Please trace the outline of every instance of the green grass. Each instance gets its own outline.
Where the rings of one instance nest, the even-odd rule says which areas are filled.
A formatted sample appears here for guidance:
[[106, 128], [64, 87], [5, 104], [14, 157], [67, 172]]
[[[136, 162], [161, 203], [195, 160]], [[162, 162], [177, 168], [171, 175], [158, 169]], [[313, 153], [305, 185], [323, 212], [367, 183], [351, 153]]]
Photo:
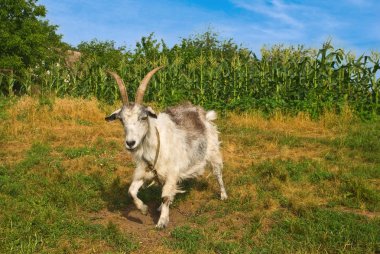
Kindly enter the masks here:
[[201, 229], [188, 226], [180, 226], [172, 230], [170, 239], [166, 241], [166, 245], [175, 250], [182, 250], [186, 253], [204, 253], [208, 252], [217, 253], [317, 253], [370, 253], [379, 248], [380, 226], [380, 219], [372, 220], [365, 217], [344, 212], [339, 212], [322, 209], [316, 209], [297, 217], [292, 216], [285, 211], [272, 214], [273, 225], [269, 232], [265, 233], [260, 233], [262, 225], [259, 220], [253, 220], [239, 229], [243, 237], [240, 241], [234, 241], [232, 236], [228, 237], [230, 230], [226, 232], [218, 231], [216, 227], [211, 226]]
[[[196, 212], [192, 220], [197, 226], [176, 227], [173, 231], [168, 246], [174, 249], [180, 249], [188, 253], [340, 253], [370, 253], [380, 249], [380, 219], [378, 215], [380, 202], [378, 188], [380, 168], [377, 162], [378, 150], [378, 143], [370, 138], [379, 134], [379, 129], [375, 129], [379, 122], [357, 123], [343, 136], [334, 141], [286, 136], [277, 143], [280, 147], [284, 145], [297, 148], [302, 144], [312, 143], [327, 146], [329, 156], [323, 156], [317, 160], [313, 158], [289, 159], [267, 159], [236, 171], [232, 179], [226, 179], [230, 195], [230, 199], [222, 203], [207, 201]], [[261, 142], [274, 142], [279, 133], [268, 131], [260, 131], [254, 128], [252, 132], [245, 128], [230, 127], [223, 130], [242, 145], [241, 150], [259, 146]], [[238, 226], [223, 218], [238, 217], [243, 214], [244, 223]], [[254, 197], [248, 193], [247, 186], [254, 186], [257, 193]], [[330, 156], [343, 149], [343, 156]], [[370, 216], [358, 213], [358, 211], [367, 212]], [[338, 165], [339, 170], [331, 170]], [[225, 171], [230, 170], [227, 163]], [[377, 212], [373, 217], [370, 212]], [[373, 131], [368, 134], [368, 128]], [[246, 142], [239, 142], [245, 138]], [[349, 156], [355, 154], [354, 158]], [[321, 204], [320, 199], [324, 200]]]
[[[224, 177], [229, 199], [223, 202], [218, 199], [218, 186], [213, 176], [182, 182], [181, 186], [186, 193], [177, 195], [171, 209], [171, 221], [168, 228], [160, 232], [154, 230], [155, 206], [160, 203], [161, 187], [150, 187], [139, 192], [139, 197], [149, 205], [151, 216], [144, 217], [151, 225], [144, 222], [139, 223], [131, 199], [127, 193], [134, 166], [122, 148], [123, 134], [112, 130], [121, 126], [104, 123], [101, 113], [98, 121], [91, 121], [83, 115], [56, 115], [50, 119], [61, 127], [48, 135], [32, 122], [30, 112], [25, 112], [25, 119], [17, 115], [25, 109], [13, 113], [5, 111], [3, 120], [5, 124], [13, 123], [16, 130], [28, 129], [25, 137], [5, 128], [0, 128], [1, 145], [4, 149], [0, 163], [0, 253], [144, 253], [148, 248], [159, 253], [176, 252], [187, 253], [373, 253], [380, 250], [380, 181], [379, 144], [376, 140], [380, 132], [380, 121], [362, 122], [353, 120], [341, 130], [336, 124], [330, 128], [312, 122], [309, 127], [303, 122], [309, 132], [317, 128], [321, 129], [309, 137], [303, 128], [294, 128], [294, 121], [268, 124], [269, 120], [240, 123], [229, 116], [217, 122], [221, 134], [224, 159]], [[2, 105], [3, 109], [12, 108], [17, 101]], [[277, 128], [278, 124], [285, 126], [284, 130]], [[65, 137], [62, 129], [70, 131]], [[82, 123], [72, 119], [84, 119]]]
[[274, 179], [277, 179], [282, 182], [291, 181], [300, 181], [304, 177], [310, 172], [314, 172], [318, 168], [321, 166], [317, 163], [309, 160], [303, 160], [299, 162], [295, 162], [291, 160], [283, 160], [279, 159], [279, 160], [270, 161], [268, 160], [261, 163], [250, 169], [252, 171], [256, 174], [258, 174], [257, 180], [258, 184], [263, 183], [267, 183]]
[[187, 253], [208, 253], [212, 252], [217, 253], [246, 253], [247, 249], [238, 242], [229, 241], [228, 239], [222, 239], [215, 241], [209, 239], [205, 233], [202, 233], [202, 230], [188, 226], [180, 226], [171, 231], [171, 238], [167, 241], [165, 241], [166, 245], [175, 250], [181, 250]]
[[374, 189], [368, 184], [363, 180], [359, 178], [352, 177], [348, 177], [345, 179], [343, 179], [340, 191], [342, 194], [340, 201], [340, 203], [346, 206], [356, 208], [360, 208], [364, 205], [368, 210], [373, 211], [375, 210], [378, 211], [380, 210], [380, 196], [379, 192]]
[[270, 232], [260, 237], [258, 245], [253, 248], [253, 253], [311, 253], [315, 252], [324, 253], [370, 253], [379, 248], [380, 230], [380, 220], [378, 219], [373, 221], [361, 216], [348, 213], [331, 211], [322, 209], [316, 209], [303, 216], [295, 217], [290, 217], [280, 212], [273, 217], [276, 222]]
[[204, 238], [204, 235], [197, 229], [191, 228], [188, 226], [181, 226], [183, 227], [178, 227], [174, 229], [171, 233], [171, 237], [172, 237], [171, 241], [168, 242], [168, 244], [171, 248], [184, 250], [187, 253], [196, 253], [202, 247], [200, 243]]
[[84, 147], [68, 148], [64, 149], [63, 153], [67, 158], [72, 159], [77, 158], [88, 155], [93, 155], [98, 156], [102, 152], [96, 149], [97, 148], [92, 147], [82, 146]]
[[359, 154], [363, 162], [374, 163], [380, 163], [380, 156], [372, 156], [375, 154], [380, 155], [380, 133], [379, 131], [380, 125], [379, 121], [375, 121], [377, 122], [363, 123], [359, 129], [353, 129], [350, 134], [344, 140], [344, 146], [352, 150], [351, 151], [350, 155], [355, 156]]
[[83, 248], [84, 243], [94, 243], [98, 241], [104, 241], [112, 249], [122, 252], [128, 252], [137, 248], [137, 243], [127, 236], [121, 233], [119, 229], [114, 225], [103, 226], [94, 224], [86, 218], [86, 212], [98, 211], [105, 205], [101, 197], [101, 191], [104, 184], [104, 179], [100, 179], [97, 175], [86, 175], [80, 172], [73, 174], [66, 173], [59, 160], [52, 155], [53, 149], [46, 143], [34, 143], [25, 155], [25, 159], [14, 166], [4, 165], [0, 167], [0, 206], [1, 211], [0, 220], [0, 253], [73, 253]]
[[329, 180], [333, 180], [334, 178], [334, 174], [326, 170], [317, 170], [315, 171], [309, 175], [309, 181], [314, 184], [320, 183], [322, 181]]

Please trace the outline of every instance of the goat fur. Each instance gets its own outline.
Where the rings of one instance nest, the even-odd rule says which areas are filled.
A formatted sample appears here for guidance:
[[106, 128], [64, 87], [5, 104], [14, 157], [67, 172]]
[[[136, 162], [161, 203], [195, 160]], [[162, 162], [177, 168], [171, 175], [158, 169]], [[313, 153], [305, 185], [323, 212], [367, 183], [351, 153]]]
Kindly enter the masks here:
[[[222, 201], [227, 198], [222, 176], [222, 159], [219, 147], [218, 132], [216, 126], [212, 121], [216, 119], [215, 111], [206, 112], [203, 108], [186, 103], [175, 107], [172, 107], [157, 115], [152, 109], [138, 104], [125, 105], [120, 109], [111, 114], [106, 120], [120, 119], [124, 126], [126, 137], [126, 142], [133, 140], [134, 146], [125, 145], [127, 149], [132, 153], [136, 166], [129, 192], [136, 206], [143, 214], [147, 214], [147, 206], [136, 196], [142, 184], [156, 180], [163, 185], [162, 194], [161, 214], [156, 227], [163, 228], [167, 226], [169, 221], [169, 207], [176, 194], [182, 192], [178, 185], [183, 180], [196, 177], [203, 174], [206, 164], [210, 163], [220, 187]], [[160, 140], [160, 146], [158, 147], [158, 139], [156, 133], [157, 128]], [[157, 150], [158, 149], [158, 158], [154, 166]]]

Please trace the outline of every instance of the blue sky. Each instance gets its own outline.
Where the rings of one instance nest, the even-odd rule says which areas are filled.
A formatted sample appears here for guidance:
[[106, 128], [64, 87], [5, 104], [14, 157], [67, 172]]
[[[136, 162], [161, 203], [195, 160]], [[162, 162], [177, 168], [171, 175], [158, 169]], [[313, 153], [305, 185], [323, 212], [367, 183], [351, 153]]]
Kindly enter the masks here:
[[170, 46], [180, 42], [180, 38], [187, 38], [192, 35], [204, 32], [210, 28], [219, 34], [222, 39], [232, 38], [237, 43], [249, 48], [258, 53], [260, 49], [264, 45], [282, 44], [287, 45], [297, 45], [301, 44], [310, 47], [319, 48], [326, 39], [332, 39], [333, 46], [343, 48], [357, 54], [368, 53], [372, 50], [380, 52], [380, 0], [312, 0], [308, 1], [294, 0], [290, 1], [282, 0], [236, 0], [184, 1], [110, 0], [41, 0], [37, 3], [47, 6], [47, 18], [51, 23], [59, 26], [58, 32], [63, 35], [63, 40], [74, 46], [83, 41], [89, 41], [95, 38], [99, 40], [113, 40], [120, 46], [124, 45], [131, 49], [144, 36], [154, 32], [157, 39], [163, 39]]

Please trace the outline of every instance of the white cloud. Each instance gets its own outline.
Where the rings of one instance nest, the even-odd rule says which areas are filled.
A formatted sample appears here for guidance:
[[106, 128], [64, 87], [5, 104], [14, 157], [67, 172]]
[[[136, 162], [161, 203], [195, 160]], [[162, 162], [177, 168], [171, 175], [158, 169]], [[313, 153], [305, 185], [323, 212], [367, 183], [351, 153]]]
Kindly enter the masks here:
[[283, 1], [279, 0], [264, 1], [264, 0], [255, 1], [239, 0], [232, 0], [232, 3], [236, 5], [237, 7], [242, 8], [249, 11], [255, 12], [284, 23], [285, 24], [292, 26], [296, 28], [301, 28], [305, 25], [296, 17], [292, 14], [295, 12], [305, 11], [305, 7], [300, 5], [292, 4], [285, 4]]

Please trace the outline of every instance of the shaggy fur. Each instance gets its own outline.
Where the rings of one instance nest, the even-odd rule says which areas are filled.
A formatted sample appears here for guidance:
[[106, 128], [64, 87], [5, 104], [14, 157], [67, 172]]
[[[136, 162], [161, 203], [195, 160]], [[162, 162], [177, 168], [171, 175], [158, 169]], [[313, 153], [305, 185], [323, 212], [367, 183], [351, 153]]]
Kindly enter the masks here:
[[[129, 104], [116, 111], [106, 118], [107, 121], [118, 119], [122, 121], [125, 131], [126, 147], [132, 154], [136, 163], [136, 167], [130, 187], [129, 192], [136, 206], [143, 214], [147, 214], [147, 207], [137, 196], [138, 190], [144, 183], [153, 181], [156, 179], [163, 185], [162, 194], [161, 214], [156, 228], [165, 228], [169, 221], [169, 207], [176, 194], [182, 192], [177, 185], [184, 179], [193, 178], [202, 174], [207, 163], [211, 164], [214, 173], [220, 186], [222, 200], [227, 198], [222, 178], [222, 159], [219, 147], [218, 132], [212, 121], [216, 119], [216, 113], [212, 111], [206, 112], [203, 108], [187, 103], [179, 106], [169, 108], [165, 111], [157, 115], [151, 108], [136, 104]], [[158, 148], [157, 130], [160, 138], [160, 144], [157, 161], [154, 166], [155, 158]]]

